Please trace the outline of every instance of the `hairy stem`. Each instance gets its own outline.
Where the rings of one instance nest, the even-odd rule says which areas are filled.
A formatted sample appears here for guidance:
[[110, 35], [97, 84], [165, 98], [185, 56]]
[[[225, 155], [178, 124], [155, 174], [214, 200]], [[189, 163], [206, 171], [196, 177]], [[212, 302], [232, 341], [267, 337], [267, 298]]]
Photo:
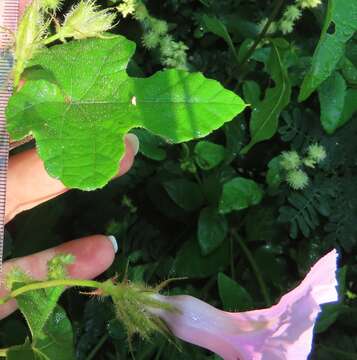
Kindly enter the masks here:
[[108, 339], [108, 335], [106, 332], [100, 339], [96, 345], [92, 350], [86, 359], [86, 360], [90, 360], [94, 359], [97, 353], [104, 344]]
[[268, 289], [263, 278], [261, 271], [258, 266], [251, 252], [244, 242], [240, 236], [238, 236], [234, 233], [232, 233], [235, 238], [238, 242], [246, 257], [253, 271], [259, 285], [260, 289], [265, 301], [266, 305], [269, 306], [272, 304]]
[[42, 43], [45, 45], [47, 45], [60, 39], [60, 37], [59, 33], [56, 34], [51, 36], [43, 40]]
[[27, 292], [42, 289], [61, 286], [72, 286], [87, 287], [94, 288], [98, 289], [103, 287], [103, 284], [99, 282], [91, 280], [73, 279], [61, 279], [59, 280], [51, 280], [35, 283], [29, 284], [15, 290], [5, 297], [0, 299], [0, 304], [3, 304], [12, 299], [18, 296]]

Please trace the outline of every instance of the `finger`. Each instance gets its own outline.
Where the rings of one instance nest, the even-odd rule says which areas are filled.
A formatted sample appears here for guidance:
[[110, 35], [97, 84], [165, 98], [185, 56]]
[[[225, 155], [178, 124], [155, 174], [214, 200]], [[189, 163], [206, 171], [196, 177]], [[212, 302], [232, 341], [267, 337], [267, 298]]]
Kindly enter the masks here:
[[[45, 169], [42, 161], [38, 156], [35, 149], [32, 149], [11, 157], [9, 163], [7, 185], [7, 192], [5, 222], [9, 221], [22, 211], [32, 208], [61, 194], [68, 190], [60, 181], [53, 178], [48, 175]], [[125, 174], [131, 168], [135, 156], [138, 150], [138, 141], [136, 136], [132, 134], [128, 134], [125, 139], [126, 147], [126, 152], [121, 162], [118, 176]]]
[[[2, 278], [6, 277], [6, 273], [14, 267], [19, 267], [32, 277], [38, 280], [45, 279], [47, 274], [47, 262], [57, 254], [62, 253], [67, 253], [75, 255], [75, 263], [68, 268], [70, 277], [80, 279], [88, 279], [96, 277], [103, 272], [112, 264], [117, 246], [108, 237], [101, 235], [97, 235], [89, 237], [83, 238], [65, 243], [57, 247], [50, 249], [28, 256], [16, 259], [12, 259], [4, 263]], [[11, 300], [5, 304], [0, 306], [0, 319], [4, 318], [14, 311], [17, 307], [15, 300]], [[0, 290], [0, 297], [4, 296], [9, 292], [3, 287]]]

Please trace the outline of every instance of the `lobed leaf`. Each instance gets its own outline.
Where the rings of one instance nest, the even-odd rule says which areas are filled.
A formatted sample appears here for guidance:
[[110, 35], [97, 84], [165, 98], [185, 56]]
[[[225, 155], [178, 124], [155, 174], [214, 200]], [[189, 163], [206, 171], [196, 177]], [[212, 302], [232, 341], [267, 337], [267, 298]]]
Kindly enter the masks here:
[[130, 78], [126, 72], [127, 64], [135, 49], [134, 43], [121, 36], [115, 36], [109, 39], [89, 39], [56, 46], [41, 52], [31, 64], [43, 68], [49, 74], [44, 78], [28, 80], [22, 89], [11, 98], [7, 110], [8, 130], [13, 140], [18, 140], [30, 134], [34, 135], [39, 153], [50, 175], [61, 180], [68, 187], [89, 190], [104, 186], [117, 172], [120, 161], [124, 154], [124, 136], [131, 128], [142, 127], [172, 142], [177, 143], [205, 136], [233, 118], [245, 108], [244, 102], [232, 92], [223, 88], [217, 81], [206, 79], [202, 74], [173, 70], [161, 71], [148, 78]]

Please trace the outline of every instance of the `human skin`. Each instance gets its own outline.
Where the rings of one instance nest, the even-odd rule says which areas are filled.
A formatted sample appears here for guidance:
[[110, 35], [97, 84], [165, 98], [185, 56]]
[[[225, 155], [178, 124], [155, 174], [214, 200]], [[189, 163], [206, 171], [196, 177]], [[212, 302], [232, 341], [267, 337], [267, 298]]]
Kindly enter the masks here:
[[[75, 256], [75, 263], [69, 266], [69, 276], [73, 278], [88, 279], [96, 277], [107, 269], [113, 262], [115, 253], [111, 242], [105, 235], [95, 235], [73, 240], [52, 248], [24, 257], [6, 261], [3, 266], [3, 271], [0, 277], [0, 297], [6, 296], [7, 292], [2, 281], [6, 276], [7, 272], [13, 267], [20, 267], [28, 274], [37, 279], [45, 279], [47, 272], [47, 261], [59, 253], [69, 253]], [[34, 149], [10, 157], [9, 163], [7, 185], [7, 195], [5, 217], [7, 223], [21, 212], [32, 208], [42, 203], [58, 196], [69, 190], [61, 182], [48, 175], [41, 160]], [[137, 140], [131, 135], [125, 139], [126, 147], [126, 153], [121, 162], [118, 176], [125, 174], [131, 167], [138, 148]], [[17, 308], [15, 300], [0, 306], [0, 319], [6, 317]]]
[[[7, 291], [4, 286], [3, 280], [9, 270], [15, 266], [19, 266], [31, 276], [37, 279], [45, 278], [47, 271], [47, 261], [59, 253], [72, 253], [76, 259], [75, 263], [68, 268], [70, 277], [85, 279], [94, 278], [107, 269], [112, 263], [115, 255], [113, 246], [110, 240], [104, 235], [94, 235], [70, 241], [54, 248], [48, 249], [41, 252], [24, 257], [10, 260], [4, 263], [3, 271], [0, 275], [0, 297], [6, 296]], [[49, 176], [45, 170], [43, 162], [38, 156], [34, 148], [10, 157], [8, 171], [5, 222], [10, 222], [18, 213], [29, 209], [58, 196], [68, 191], [61, 182]], [[135, 156], [138, 150], [138, 140], [133, 134], [125, 137], [126, 152], [120, 164], [120, 170], [116, 176], [124, 175], [131, 167]], [[0, 320], [16, 310], [16, 301], [11, 301], [0, 306]], [[19, 0], [20, 15], [30, 1], [26, 0]]]

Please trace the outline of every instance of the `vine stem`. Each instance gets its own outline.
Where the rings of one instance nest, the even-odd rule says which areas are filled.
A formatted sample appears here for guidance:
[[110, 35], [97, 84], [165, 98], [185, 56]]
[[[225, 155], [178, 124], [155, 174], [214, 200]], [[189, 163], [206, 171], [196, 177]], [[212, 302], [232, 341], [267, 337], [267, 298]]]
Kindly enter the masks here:
[[3, 304], [12, 299], [27, 292], [42, 289], [61, 286], [72, 286], [87, 287], [99, 289], [97, 288], [103, 288], [103, 284], [99, 282], [91, 280], [73, 279], [61, 279], [59, 280], [50, 280], [37, 283], [28, 284], [13, 291], [10, 294], [3, 298], [0, 298], [0, 304]]
[[56, 34], [51, 36], [43, 40], [42, 43], [45, 45], [47, 45], [51, 43], [60, 39], [60, 37], [59, 33]]
[[86, 360], [90, 360], [94, 359], [97, 353], [104, 344], [108, 339], [108, 335], [106, 332], [100, 339], [96, 345], [88, 356]]
[[253, 271], [258, 283], [265, 302], [269, 308], [272, 304], [268, 289], [263, 278], [261, 271], [253, 256], [251, 252], [244, 242], [241, 237], [237, 236], [233, 231], [232, 234], [236, 240], [237, 240], [247, 259]]
[[273, 22], [281, 8], [284, 2], [284, 0], [275, 0], [274, 4], [273, 5], [273, 9], [269, 16], [267, 23], [265, 25], [257, 37], [252, 45], [249, 49], [246, 54], [241, 61], [239, 65], [240, 65], [241, 68], [249, 59], [257, 47], [260, 42], [264, 37], [269, 29], [270, 26], [272, 22]]

